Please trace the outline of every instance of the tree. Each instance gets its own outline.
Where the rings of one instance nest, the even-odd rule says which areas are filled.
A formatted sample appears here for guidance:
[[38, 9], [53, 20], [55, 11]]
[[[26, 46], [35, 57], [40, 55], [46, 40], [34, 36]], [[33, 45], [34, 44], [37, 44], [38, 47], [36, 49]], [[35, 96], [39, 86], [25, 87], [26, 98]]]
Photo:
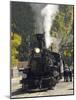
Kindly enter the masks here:
[[[18, 60], [26, 60], [26, 59], [28, 56], [28, 50], [29, 42], [33, 41], [32, 40], [32, 34], [34, 34], [34, 14], [29, 3], [19, 2], [13, 2], [12, 0], [11, 5], [11, 32], [15, 33], [15, 32], [21, 36], [22, 40], [20, 46], [18, 48], [18, 52], [19, 52], [18, 56]], [[20, 57], [22, 54], [22, 58]]]
[[17, 59], [18, 53], [19, 53], [17, 49], [18, 47], [21, 43], [21, 35], [20, 37], [17, 33], [13, 33], [12, 37], [11, 38], [11, 51], [12, 55], [11, 53], [12, 59], [11, 57], [12, 63], [12, 65], [15, 65], [13, 66], [17, 65], [18, 61], [18, 57]]
[[74, 27], [73, 29], [74, 26], [73, 19], [74, 21], [73, 16], [73, 6], [67, 5], [60, 5], [59, 8], [59, 12], [55, 18], [55, 20], [54, 20], [50, 34], [58, 40], [60, 40], [59, 47], [59, 51], [62, 55], [64, 59], [65, 57], [65, 63], [68, 63], [70, 60], [70, 64], [72, 64], [73, 60], [72, 57], [73, 59], [73, 40], [74, 34], [73, 36], [74, 31], [73, 33]]

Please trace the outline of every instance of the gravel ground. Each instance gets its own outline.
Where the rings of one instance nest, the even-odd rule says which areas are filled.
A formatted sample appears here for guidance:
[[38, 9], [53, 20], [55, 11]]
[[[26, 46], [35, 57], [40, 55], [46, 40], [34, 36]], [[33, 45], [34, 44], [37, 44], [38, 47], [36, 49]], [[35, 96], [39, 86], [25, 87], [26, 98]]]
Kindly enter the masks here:
[[27, 97], [34, 97], [45, 96], [49, 96], [62, 95], [66, 95], [73, 94], [74, 90], [73, 89], [73, 82], [64, 82], [63, 79], [59, 81], [58, 85], [57, 83], [53, 90], [49, 90], [41, 92], [27, 93], [25, 92], [27, 91], [22, 91], [21, 86], [21, 84], [19, 84], [19, 81], [21, 78], [22, 77], [18, 78], [12, 79], [11, 84], [11, 95], [12, 93], [11, 98]]

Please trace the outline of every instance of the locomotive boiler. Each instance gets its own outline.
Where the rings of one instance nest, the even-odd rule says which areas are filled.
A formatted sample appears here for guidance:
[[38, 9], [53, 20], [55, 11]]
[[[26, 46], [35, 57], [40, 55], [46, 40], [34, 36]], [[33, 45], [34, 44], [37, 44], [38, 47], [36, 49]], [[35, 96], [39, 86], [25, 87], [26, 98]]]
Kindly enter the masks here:
[[31, 51], [30, 56], [28, 67], [27, 69], [23, 69], [22, 71], [23, 75], [22, 80], [20, 82], [22, 85], [22, 89], [25, 89], [27, 91], [36, 91], [37, 89], [37, 91], [41, 90], [39, 91], [43, 90], [52, 89], [56, 84], [56, 82], [57, 84], [60, 78], [61, 80], [61, 58], [59, 54], [54, 52], [52, 52], [47, 49], [46, 50], [45, 43], [44, 34], [36, 34], [35, 37], [36, 39], [36, 43], [32, 50], [31, 49], [30, 53]]

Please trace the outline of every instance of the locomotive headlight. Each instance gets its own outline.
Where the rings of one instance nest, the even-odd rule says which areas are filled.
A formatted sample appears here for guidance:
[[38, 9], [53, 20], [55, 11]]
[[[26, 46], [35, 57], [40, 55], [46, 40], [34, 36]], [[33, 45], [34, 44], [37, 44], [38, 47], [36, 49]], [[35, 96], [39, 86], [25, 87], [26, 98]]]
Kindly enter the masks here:
[[40, 53], [40, 49], [39, 48], [35, 48], [35, 52], [38, 53]]

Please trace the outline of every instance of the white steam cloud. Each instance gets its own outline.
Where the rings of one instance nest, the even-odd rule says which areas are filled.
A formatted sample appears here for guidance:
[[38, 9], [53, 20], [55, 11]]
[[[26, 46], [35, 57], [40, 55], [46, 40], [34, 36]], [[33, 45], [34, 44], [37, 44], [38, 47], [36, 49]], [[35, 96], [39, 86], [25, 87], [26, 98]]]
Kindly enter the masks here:
[[44, 19], [43, 24], [44, 28], [45, 36], [46, 47], [49, 48], [49, 47], [53, 41], [53, 40], [50, 34], [51, 27], [54, 19], [58, 11], [58, 6], [56, 5], [46, 5], [45, 8], [42, 9], [41, 14], [42, 15]]
[[54, 19], [58, 11], [58, 6], [57, 5], [43, 4], [31, 4], [31, 6], [33, 10], [35, 13], [35, 19], [36, 23], [35, 24], [36, 28], [36, 32], [39, 33], [41, 33], [45, 32], [45, 39], [46, 47], [49, 48], [50, 47], [52, 42], [53, 42], [53, 40], [50, 34], [51, 27]]

